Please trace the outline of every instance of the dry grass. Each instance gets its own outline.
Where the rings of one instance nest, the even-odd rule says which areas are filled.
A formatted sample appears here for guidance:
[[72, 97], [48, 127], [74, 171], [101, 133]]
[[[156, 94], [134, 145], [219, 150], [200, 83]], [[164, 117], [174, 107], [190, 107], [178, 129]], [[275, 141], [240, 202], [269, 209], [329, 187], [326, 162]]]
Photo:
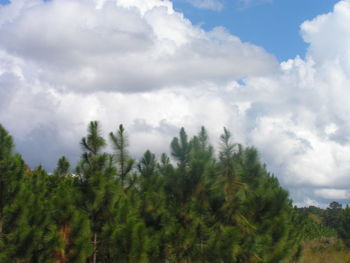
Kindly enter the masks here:
[[336, 238], [322, 238], [316, 240], [308, 241], [304, 243], [304, 250], [302, 258], [300, 263], [350, 263], [350, 250], [343, 245], [342, 241]]

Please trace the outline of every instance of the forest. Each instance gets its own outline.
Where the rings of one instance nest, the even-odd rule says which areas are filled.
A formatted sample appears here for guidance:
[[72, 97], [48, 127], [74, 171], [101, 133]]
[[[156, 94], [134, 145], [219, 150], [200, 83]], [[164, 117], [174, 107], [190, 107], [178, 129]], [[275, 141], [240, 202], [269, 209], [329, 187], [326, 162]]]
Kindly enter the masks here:
[[[58, 160], [56, 169], [49, 173], [41, 166], [31, 169], [16, 151], [13, 139], [4, 127], [0, 125], [0, 263], [31, 263], [97, 263], [165, 262], [169, 263], [212, 262], [224, 263], [285, 262], [309, 262], [307, 258], [333, 246], [335, 251], [345, 251], [350, 245], [350, 208], [333, 201], [326, 210], [317, 207], [295, 208], [287, 191], [283, 189], [274, 175], [268, 172], [266, 166], [260, 161], [258, 151], [252, 147], [245, 147], [234, 142], [230, 131], [224, 128], [220, 140], [220, 146], [217, 150], [211, 146], [206, 129], [202, 127], [196, 136], [189, 138], [184, 128], [180, 129], [179, 134], [170, 143], [170, 155], [164, 154], [157, 156], [147, 149], [140, 160], [133, 159], [128, 152], [129, 140], [123, 125], [117, 126], [115, 132], [110, 132], [107, 139], [102, 136], [100, 122], [92, 121], [88, 126], [86, 135], [80, 140], [81, 158], [76, 167], [72, 167], [68, 159], [63, 156]], [[107, 144], [113, 148], [113, 153], [106, 152]]]

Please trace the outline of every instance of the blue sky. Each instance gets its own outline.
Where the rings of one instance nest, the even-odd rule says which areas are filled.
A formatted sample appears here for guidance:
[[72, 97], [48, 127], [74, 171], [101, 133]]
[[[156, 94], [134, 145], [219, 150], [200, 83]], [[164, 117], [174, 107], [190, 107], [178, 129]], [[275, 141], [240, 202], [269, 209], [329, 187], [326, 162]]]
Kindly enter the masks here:
[[350, 54], [350, 0], [173, 0], [52, 0], [48, 1], [30, 0], [15, 0], [9, 4], [0, 6], [0, 121], [14, 137], [17, 149], [32, 168], [40, 164], [52, 172], [58, 159], [65, 154], [74, 164], [81, 157], [79, 141], [85, 135], [88, 123], [93, 120], [100, 121], [105, 135], [114, 130], [122, 122], [130, 136], [130, 151], [136, 159], [148, 148], [156, 153], [169, 152], [169, 143], [183, 126], [191, 137], [204, 125], [207, 129], [213, 145], [217, 146], [223, 126], [232, 131], [235, 142], [258, 148], [262, 160], [288, 190], [296, 205], [327, 205], [334, 200], [349, 204], [350, 196]]
[[267, 1], [251, 0], [252, 4], [244, 5], [242, 1], [232, 0], [222, 0], [223, 8], [219, 11], [197, 8], [192, 5], [186, 0], [173, 0], [174, 7], [181, 12], [195, 24], [199, 25], [207, 30], [217, 26], [223, 26], [228, 29], [231, 33], [240, 37], [242, 41], [253, 43], [263, 47], [269, 52], [275, 55], [281, 61], [293, 58], [297, 55], [303, 57], [305, 53], [307, 46], [300, 35], [300, 28], [301, 23], [318, 15], [330, 12], [337, 0], [275, 0]]

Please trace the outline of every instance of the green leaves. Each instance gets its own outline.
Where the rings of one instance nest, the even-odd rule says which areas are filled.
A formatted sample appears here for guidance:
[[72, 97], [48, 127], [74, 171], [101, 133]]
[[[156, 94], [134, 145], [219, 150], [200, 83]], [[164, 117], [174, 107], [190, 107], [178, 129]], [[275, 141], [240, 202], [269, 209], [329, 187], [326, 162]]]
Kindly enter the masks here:
[[121, 180], [122, 185], [126, 184], [125, 183], [126, 178], [133, 168], [134, 162], [129, 156], [127, 148], [129, 145], [128, 138], [125, 132], [125, 130], [122, 124], [121, 125], [120, 123], [119, 128], [115, 134], [111, 132], [110, 137], [115, 154], [118, 171], [118, 174]]
[[137, 166], [139, 172], [141, 176], [145, 177], [143, 178], [148, 178], [154, 174], [156, 169], [156, 158], [154, 154], [153, 154], [148, 150], [144, 153], [143, 157]]
[[172, 140], [171, 145], [171, 153], [174, 158], [179, 161], [180, 165], [185, 165], [189, 160], [189, 156], [191, 149], [191, 144], [189, 143], [187, 135], [184, 128], [181, 128], [179, 135], [179, 138], [176, 137]]
[[[12, 139], [0, 125], [0, 198], [0, 262], [95, 262], [103, 263], [126, 262], [282, 262], [297, 253], [300, 240], [298, 218], [286, 191], [281, 188], [277, 179], [269, 174], [260, 160], [256, 150], [234, 143], [230, 132], [224, 127], [219, 152], [216, 158], [205, 128], [201, 127], [197, 135], [190, 138], [183, 127], [171, 143], [171, 159], [163, 153], [158, 160], [156, 155], [147, 150], [136, 165], [128, 152], [128, 137], [122, 124], [109, 135], [113, 153], [103, 152], [107, 145], [97, 121], [89, 123], [87, 135], [80, 142], [83, 152], [75, 174], [71, 174], [69, 161], [64, 157], [60, 158], [53, 174], [47, 174], [42, 167], [32, 170], [28, 169], [19, 155], [14, 155]], [[344, 237], [349, 216], [344, 212]]]
[[1, 124], [0, 125], [0, 160], [4, 159], [6, 155], [10, 155], [12, 153], [14, 146], [12, 138]]
[[57, 167], [54, 172], [54, 174], [60, 176], [64, 176], [68, 174], [70, 169], [70, 164], [66, 157], [64, 156], [58, 160]]
[[104, 139], [100, 134], [101, 132], [100, 133], [99, 123], [96, 121], [91, 121], [88, 127], [88, 133], [87, 137], [82, 138], [81, 143], [82, 150], [87, 152], [91, 155], [96, 155], [100, 153], [102, 149], [106, 146], [106, 143]]

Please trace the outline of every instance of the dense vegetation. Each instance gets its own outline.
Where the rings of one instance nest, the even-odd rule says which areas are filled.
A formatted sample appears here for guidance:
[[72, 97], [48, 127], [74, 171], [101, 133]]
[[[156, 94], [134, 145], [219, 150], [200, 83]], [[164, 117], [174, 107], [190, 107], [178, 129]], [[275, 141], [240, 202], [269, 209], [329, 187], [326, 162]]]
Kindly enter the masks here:
[[[41, 262], [109, 262], [242, 262], [295, 262], [301, 255], [302, 241], [334, 233], [327, 227], [312, 220], [307, 212], [293, 208], [287, 192], [280, 186], [277, 179], [261, 164], [256, 150], [233, 143], [230, 132], [224, 128], [221, 138], [221, 146], [216, 159], [205, 129], [201, 129], [197, 135], [189, 139], [184, 129], [171, 142], [171, 158], [163, 153], [158, 160], [154, 154], [147, 149], [140, 161], [133, 160], [128, 153], [128, 139], [122, 124], [116, 131], [109, 134], [109, 141], [114, 150], [113, 154], [104, 152], [107, 142], [101, 135], [99, 122], [91, 122], [88, 127], [88, 133], [81, 141], [82, 157], [76, 168], [72, 170], [66, 157], [61, 157], [53, 174], [49, 174], [40, 166], [32, 170], [25, 163], [20, 155], [15, 153], [13, 139], [0, 124], [0, 262], [36, 263]], [[339, 233], [348, 243], [350, 213], [347, 207], [337, 223], [343, 226]]]
[[350, 219], [350, 210], [348, 206], [343, 209], [341, 204], [337, 202], [331, 202], [327, 208], [323, 209], [313, 206], [301, 208], [298, 208], [299, 212], [304, 218], [304, 235], [305, 237], [303, 243], [303, 258], [301, 263], [326, 263], [330, 262], [335, 263], [345, 263], [350, 262], [350, 253], [349, 249], [350, 245], [350, 225], [349, 227]]

